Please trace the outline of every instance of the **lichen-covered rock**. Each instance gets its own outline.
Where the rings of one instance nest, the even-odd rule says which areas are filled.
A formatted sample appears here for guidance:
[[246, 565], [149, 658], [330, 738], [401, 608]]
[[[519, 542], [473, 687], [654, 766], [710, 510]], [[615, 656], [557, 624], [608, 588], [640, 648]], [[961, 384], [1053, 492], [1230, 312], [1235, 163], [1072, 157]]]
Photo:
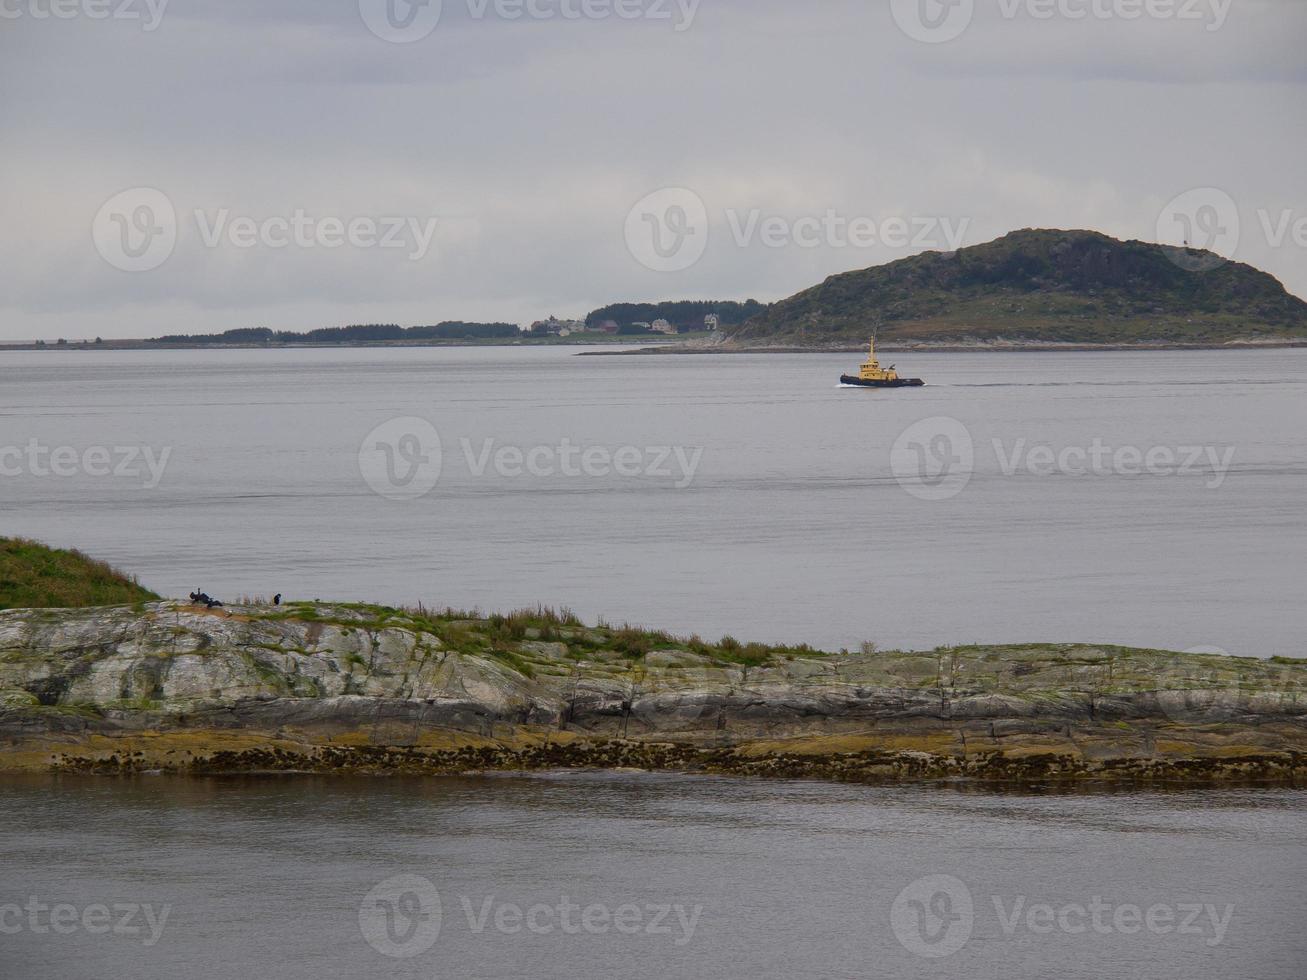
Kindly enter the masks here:
[[792, 649], [717, 647], [658, 634], [501, 617], [473, 620], [363, 606], [319, 604], [208, 609], [174, 601], [135, 607], [0, 612], [0, 736], [40, 732], [165, 731], [197, 726], [267, 730], [318, 729], [399, 740], [430, 728], [494, 734], [504, 725], [633, 738], [741, 743], [752, 740], [855, 736], [971, 753], [977, 744], [1001, 754], [1053, 745], [1097, 759], [1114, 753], [1296, 751], [1307, 745], [1307, 664], [1076, 645], [962, 648], [919, 653], [875, 652], [836, 656]]

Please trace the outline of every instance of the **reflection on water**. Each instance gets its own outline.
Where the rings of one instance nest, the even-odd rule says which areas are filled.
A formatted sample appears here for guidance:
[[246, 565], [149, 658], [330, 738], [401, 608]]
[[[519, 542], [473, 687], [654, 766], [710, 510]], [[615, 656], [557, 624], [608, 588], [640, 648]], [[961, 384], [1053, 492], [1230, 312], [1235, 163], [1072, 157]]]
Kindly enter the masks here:
[[[1276, 791], [1070, 796], [1022, 796], [624, 773], [410, 780], [281, 778], [173, 779], [7, 778], [0, 783], [0, 906], [40, 902], [77, 908], [133, 904], [167, 916], [154, 944], [142, 909], [140, 934], [90, 934], [80, 918], [61, 934], [33, 932], [27, 911], [0, 912], [0, 926], [14, 926], [0, 944], [4, 976], [69, 980], [103, 976], [228, 978], [503, 976], [578, 977], [999, 976], [1125, 978], [1300, 978], [1307, 958], [1300, 927], [1307, 908], [1307, 792]], [[947, 958], [920, 955], [922, 937], [962, 944]], [[1152, 925], [1132, 930], [1135, 908], [1154, 911]], [[1066, 922], [1044, 932], [1043, 905]], [[435, 887], [435, 906], [404, 875]], [[923, 880], [931, 890], [913, 907]], [[1189, 930], [1177, 928], [1197, 908]]]

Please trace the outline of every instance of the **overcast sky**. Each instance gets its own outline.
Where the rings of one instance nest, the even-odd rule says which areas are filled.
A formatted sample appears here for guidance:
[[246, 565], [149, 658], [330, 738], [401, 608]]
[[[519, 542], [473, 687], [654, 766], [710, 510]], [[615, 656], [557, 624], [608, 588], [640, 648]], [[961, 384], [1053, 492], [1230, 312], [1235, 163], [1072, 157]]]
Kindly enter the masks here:
[[1294, 0], [976, 0], [617, 0], [433, 0], [422, 7], [384, 0], [0, 0], [0, 340], [142, 336], [254, 326], [295, 329], [360, 322], [432, 323], [448, 319], [528, 321], [548, 315], [577, 316], [608, 302], [687, 298], [779, 299], [837, 273], [936, 248], [980, 243], [1019, 227], [1080, 227], [1143, 240], [1195, 238], [1266, 270], [1307, 298], [1307, 3]]

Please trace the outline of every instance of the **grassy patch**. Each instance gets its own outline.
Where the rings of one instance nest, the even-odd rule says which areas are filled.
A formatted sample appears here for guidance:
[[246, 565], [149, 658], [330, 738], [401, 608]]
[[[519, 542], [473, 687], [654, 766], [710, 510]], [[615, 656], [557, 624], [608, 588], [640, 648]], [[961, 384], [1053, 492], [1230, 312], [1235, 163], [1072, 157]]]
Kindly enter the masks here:
[[104, 562], [96, 561], [77, 551], [51, 548], [34, 541], [18, 538], [0, 538], [0, 608], [66, 608], [140, 604], [160, 598], [139, 584], [135, 578], [123, 574]]
[[533, 665], [518, 654], [510, 650], [502, 648], [494, 648], [490, 651], [490, 655], [504, 663], [518, 673], [528, 678], [532, 678], [536, 675]]

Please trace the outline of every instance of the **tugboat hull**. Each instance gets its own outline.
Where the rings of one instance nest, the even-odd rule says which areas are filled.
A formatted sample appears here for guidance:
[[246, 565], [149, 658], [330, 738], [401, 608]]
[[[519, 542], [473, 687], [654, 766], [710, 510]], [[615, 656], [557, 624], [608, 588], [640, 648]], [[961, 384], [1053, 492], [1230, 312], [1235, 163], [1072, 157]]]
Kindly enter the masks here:
[[841, 384], [860, 387], [875, 388], [921, 387], [926, 383], [921, 379], [914, 379], [900, 378], [892, 380], [864, 380], [855, 376], [841, 375]]

